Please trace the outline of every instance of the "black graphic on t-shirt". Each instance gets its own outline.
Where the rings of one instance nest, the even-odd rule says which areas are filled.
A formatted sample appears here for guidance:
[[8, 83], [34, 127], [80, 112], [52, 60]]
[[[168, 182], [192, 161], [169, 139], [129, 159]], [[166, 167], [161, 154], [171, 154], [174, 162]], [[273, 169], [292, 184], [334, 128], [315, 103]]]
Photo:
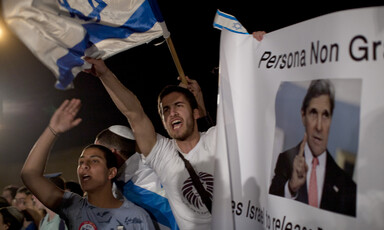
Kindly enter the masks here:
[[[205, 206], [199, 194], [196, 189], [193, 185], [192, 179], [189, 177], [183, 184], [182, 191], [183, 195], [188, 201], [193, 206], [198, 209]], [[209, 194], [209, 197], [212, 201], [213, 191], [213, 176], [207, 173], [203, 172], [199, 172], [198, 175], [202, 184], [205, 189]]]

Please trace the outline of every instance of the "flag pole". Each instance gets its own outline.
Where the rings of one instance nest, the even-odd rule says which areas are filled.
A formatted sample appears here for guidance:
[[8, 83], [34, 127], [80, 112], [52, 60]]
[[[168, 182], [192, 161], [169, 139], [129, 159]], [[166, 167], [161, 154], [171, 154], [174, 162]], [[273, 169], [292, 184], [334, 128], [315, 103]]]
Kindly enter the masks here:
[[166, 41], [172, 57], [177, 69], [180, 78], [183, 84], [188, 84], [184, 72], [180, 63], [179, 59], [172, 41], [170, 37], [170, 33], [167, 28], [167, 27], [163, 18], [156, 0], [147, 0], [150, 5], [155, 16], [161, 27], [163, 31], [163, 36]]
[[171, 38], [170, 36], [169, 36], [165, 38], [166, 41], [169, 49], [171, 53], [172, 57], [177, 69], [179, 75], [182, 82], [183, 83], [187, 85], [188, 84], [182, 67], [177, 54]]

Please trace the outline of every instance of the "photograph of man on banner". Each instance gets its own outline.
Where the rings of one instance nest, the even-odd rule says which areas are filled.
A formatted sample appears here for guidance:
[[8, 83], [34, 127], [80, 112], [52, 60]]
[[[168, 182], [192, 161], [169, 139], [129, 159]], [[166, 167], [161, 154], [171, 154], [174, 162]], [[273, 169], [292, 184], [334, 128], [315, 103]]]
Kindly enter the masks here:
[[[304, 82], [283, 82], [280, 86], [276, 99], [276, 130], [273, 161], [272, 162], [272, 179], [268, 193], [275, 195], [302, 202], [318, 208], [350, 216], [356, 217], [356, 184], [353, 179], [354, 163], [357, 157], [359, 126], [361, 87], [361, 80], [336, 80], [320, 79], [311, 81], [306, 91], [303, 86], [308, 85], [308, 81]], [[299, 109], [300, 104], [298, 101], [303, 101]]]

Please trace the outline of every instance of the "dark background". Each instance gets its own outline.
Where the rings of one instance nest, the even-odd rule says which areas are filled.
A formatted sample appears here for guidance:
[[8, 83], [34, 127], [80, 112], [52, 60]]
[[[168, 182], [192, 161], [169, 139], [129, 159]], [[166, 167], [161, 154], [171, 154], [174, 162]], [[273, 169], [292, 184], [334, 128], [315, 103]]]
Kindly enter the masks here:
[[[76, 180], [76, 163], [82, 147], [92, 142], [97, 133], [108, 126], [116, 124], [128, 125], [127, 121], [117, 109], [97, 78], [81, 73], [74, 80], [75, 89], [61, 91], [54, 88], [55, 76], [43, 65], [34, 56], [6, 26], [2, 18], [2, 9], [0, 15], [0, 27], [4, 30], [0, 42], [0, 188], [11, 183], [21, 185], [19, 173], [23, 163], [34, 143], [47, 125], [53, 112], [64, 99], [76, 97], [82, 100], [83, 106], [79, 116], [84, 120], [78, 127], [62, 135], [55, 146], [48, 164], [47, 172], [60, 171], [67, 180]], [[198, 80], [203, 91], [208, 111], [215, 120], [216, 109], [219, 57], [220, 31], [213, 28], [212, 24], [217, 9], [235, 16], [250, 33], [257, 30], [273, 31], [305, 20], [336, 11], [361, 7], [380, 5], [382, 1], [357, 1], [343, 5], [334, 1], [308, 1], [304, 4], [272, 1], [258, 4], [252, 1], [175, 1], [157, 0], [169, 30], [185, 74], [191, 78]], [[106, 60], [106, 63], [122, 82], [137, 95], [146, 112], [153, 122], [157, 132], [166, 135], [157, 112], [156, 98], [159, 91], [167, 84], [178, 84], [177, 72], [166, 43], [157, 46], [146, 44], [118, 54]]]

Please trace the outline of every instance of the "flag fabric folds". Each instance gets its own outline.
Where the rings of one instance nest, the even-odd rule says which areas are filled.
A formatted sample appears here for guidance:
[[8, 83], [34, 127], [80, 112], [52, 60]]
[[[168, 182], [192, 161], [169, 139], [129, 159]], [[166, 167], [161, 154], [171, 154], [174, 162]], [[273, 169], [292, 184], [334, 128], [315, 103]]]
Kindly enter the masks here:
[[178, 230], [179, 228], [175, 219], [164, 188], [155, 172], [152, 169], [145, 165], [141, 154], [136, 153], [128, 159], [125, 162], [119, 169], [119, 175], [115, 183], [117, 190], [117, 197], [121, 197], [119, 195], [120, 191], [124, 197], [143, 208], [150, 214], [152, 219], [156, 222], [155, 226], [162, 230]]
[[74, 87], [72, 82], [80, 71], [91, 66], [83, 60], [83, 56], [105, 59], [115, 54], [148, 42], [164, 34], [162, 28], [158, 20], [159, 16], [154, 14], [151, 7], [156, 5], [156, 0], [95, 0], [91, 1], [69, 0], [2, 0], [3, 14], [8, 26], [39, 60], [43, 62], [54, 74], [57, 79], [56, 88], [61, 89], [66, 89]]
[[233, 16], [229, 14], [223, 12], [219, 10], [217, 10], [214, 20], [213, 27], [221, 30], [224, 28], [232, 32], [243, 34], [249, 34], [247, 31], [237, 19]]

